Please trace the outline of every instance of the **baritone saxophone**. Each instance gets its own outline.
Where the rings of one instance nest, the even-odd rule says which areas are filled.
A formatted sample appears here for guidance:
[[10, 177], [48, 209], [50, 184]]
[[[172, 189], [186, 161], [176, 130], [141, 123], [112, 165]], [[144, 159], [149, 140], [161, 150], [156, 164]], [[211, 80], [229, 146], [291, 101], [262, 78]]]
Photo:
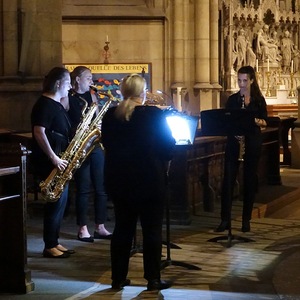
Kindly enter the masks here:
[[[95, 102], [89, 107], [85, 106], [82, 110], [82, 120], [79, 125], [78, 125], [74, 136], [67, 148], [62, 154], [60, 158], [68, 161], [67, 167], [62, 171], [60, 171], [55, 167], [45, 181], [44, 179], [40, 184], [41, 194], [45, 201], [50, 202], [55, 202], [60, 198], [65, 186], [72, 178], [75, 172], [82, 164], [97, 144], [100, 144], [101, 134], [100, 125], [103, 117], [110, 105], [115, 99], [110, 93], [97, 92], [107, 97], [109, 97], [109, 99], [103, 106], [100, 111], [94, 119], [93, 118], [98, 106]], [[77, 94], [75, 96], [86, 102], [86, 100]]]

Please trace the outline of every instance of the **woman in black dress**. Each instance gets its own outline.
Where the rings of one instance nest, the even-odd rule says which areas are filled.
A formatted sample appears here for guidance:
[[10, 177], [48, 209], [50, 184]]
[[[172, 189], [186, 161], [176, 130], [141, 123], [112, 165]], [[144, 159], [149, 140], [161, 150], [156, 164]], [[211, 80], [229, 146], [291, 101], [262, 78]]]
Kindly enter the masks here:
[[239, 159], [240, 151], [240, 142], [244, 143], [244, 147], [245, 152], [243, 156], [243, 181], [244, 185], [243, 190], [243, 202], [242, 225], [241, 232], [250, 232], [250, 223], [254, 200], [257, 189], [257, 169], [261, 151], [262, 141], [261, 128], [266, 126], [267, 115], [266, 102], [261, 92], [257, 82], [254, 69], [250, 66], [243, 66], [238, 71], [238, 83], [240, 90], [228, 98], [226, 105], [226, 109], [245, 109], [253, 112], [255, 117], [255, 128], [253, 133], [245, 135], [244, 137], [230, 136], [227, 137], [227, 143], [225, 153], [225, 164], [221, 203], [221, 224], [216, 228], [215, 232], [222, 232], [229, 228], [231, 220], [231, 212], [234, 187], [240, 163]]

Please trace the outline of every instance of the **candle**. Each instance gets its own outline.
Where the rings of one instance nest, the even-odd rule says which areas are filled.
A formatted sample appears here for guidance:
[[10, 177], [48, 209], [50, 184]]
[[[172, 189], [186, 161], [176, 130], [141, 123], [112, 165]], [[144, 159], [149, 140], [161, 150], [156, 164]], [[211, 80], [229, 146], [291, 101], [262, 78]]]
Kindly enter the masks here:
[[108, 43], [108, 35], [106, 35], [106, 40]]
[[176, 103], [177, 101], [176, 105], [177, 104], [175, 108], [179, 111], [182, 111], [182, 102], [181, 95], [182, 87], [177, 87], [177, 92]]
[[256, 59], [256, 72], [259, 72], [258, 65], [258, 59]]
[[267, 70], [269, 73], [269, 57], [267, 60]]
[[293, 73], [294, 69], [294, 63], [292, 59], [291, 64], [291, 73]]

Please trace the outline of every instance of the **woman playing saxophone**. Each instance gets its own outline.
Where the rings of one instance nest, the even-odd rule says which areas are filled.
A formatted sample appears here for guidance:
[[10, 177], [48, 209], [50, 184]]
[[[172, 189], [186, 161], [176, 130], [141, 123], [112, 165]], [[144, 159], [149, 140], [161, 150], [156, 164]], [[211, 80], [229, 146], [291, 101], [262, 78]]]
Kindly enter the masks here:
[[[261, 128], [267, 125], [266, 121], [267, 117], [266, 101], [262, 94], [258, 85], [254, 70], [251, 66], [243, 66], [238, 71], [238, 83], [240, 90], [228, 98], [226, 105], [226, 109], [245, 109], [253, 112], [255, 119], [255, 129], [253, 133], [243, 136], [243, 149], [240, 149], [240, 141], [234, 136], [228, 136], [225, 154], [225, 159], [224, 178], [222, 187], [221, 204], [221, 222], [215, 231], [220, 232], [230, 228], [231, 222], [231, 212], [233, 193], [240, 162], [239, 158], [243, 160], [243, 202], [242, 225], [241, 231], [246, 232], [250, 231], [250, 222], [255, 195], [257, 188], [257, 169], [261, 151], [262, 141]], [[244, 155], [241, 156], [244, 150]]]
[[[103, 151], [98, 143], [85, 159], [79, 169], [75, 172], [74, 176], [76, 188], [76, 207], [76, 222], [78, 226], [77, 239], [83, 242], [92, 242], [96, 239], [110, 239], [111, 233], [105, 228], [107, 200], [107, 196], [104, 188], [103, 181], [104, 152]], [[77, 66], [71, 73], [71, 81], [74, 94], [69, 96], [69, 107], [67, 107], [69, 117], [70, 117], [72, 128], [74, 132], [80, 123], [82, 116], [82, 112], [84, 105], [83, 99], [88, 102], [88, 107], [94, 106], [97, 101], [96, 95], [90, 91], [91, 87], [93, 83], [91, 70], [84, 66]], [[90, 195], [93, 195], [94, 211], [94, 229], [93, 236], [89, 233], [88, 226], [88, 211]], [[95, 121], [99, 122], [99, 109], [97, 109], [94, 118]], [[96, 122], [91, 121], [90, 128]], [[99, 126], [102, 124], [95, 124], [95, 126]]]
[[[63, 68], [58, 67], [51, 69], [44, 80], [42, 94], [33, 107], [31, 115], [32, 132], [33, 136], [32, 147], [32, 163], [34, 168], [34, 172], [38, 179], [45, 180], [54, 168], [60, 172], [64, 171], [68, 165], [68, 161], [59, 156], [68, 146], [71, 134], [70, 122], [63, 106], [60, 101], [62, 97], [66, 97], [70, 88], [71, 88], [69, 71]], [[43, 253], [43, 257], [54, 258], [65, 258], [70, 256], [75, 251], [64, 248], [58, 241], [60, 227], [68, 197], [68, 185], [66, 185], [56, 202], [46, 202], [44, 208], [44, 215], [43, 238], [45, 246]]]

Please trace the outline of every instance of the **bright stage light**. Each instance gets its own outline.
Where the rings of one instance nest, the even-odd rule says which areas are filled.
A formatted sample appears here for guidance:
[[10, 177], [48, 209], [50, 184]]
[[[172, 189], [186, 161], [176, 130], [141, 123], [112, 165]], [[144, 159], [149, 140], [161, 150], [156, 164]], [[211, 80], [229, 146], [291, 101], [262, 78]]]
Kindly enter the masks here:
[[169, 126], [172, 132], [173, 137], [176, 141], [176, 145], [186, 145], [193, 144], [195, 138], [198, 125], [199, 118], [194, 116], [189, 116], [179, 112], [175, 110], [169, 110], [171, 111], [167, 111], [167, 115], [166, 119]]

